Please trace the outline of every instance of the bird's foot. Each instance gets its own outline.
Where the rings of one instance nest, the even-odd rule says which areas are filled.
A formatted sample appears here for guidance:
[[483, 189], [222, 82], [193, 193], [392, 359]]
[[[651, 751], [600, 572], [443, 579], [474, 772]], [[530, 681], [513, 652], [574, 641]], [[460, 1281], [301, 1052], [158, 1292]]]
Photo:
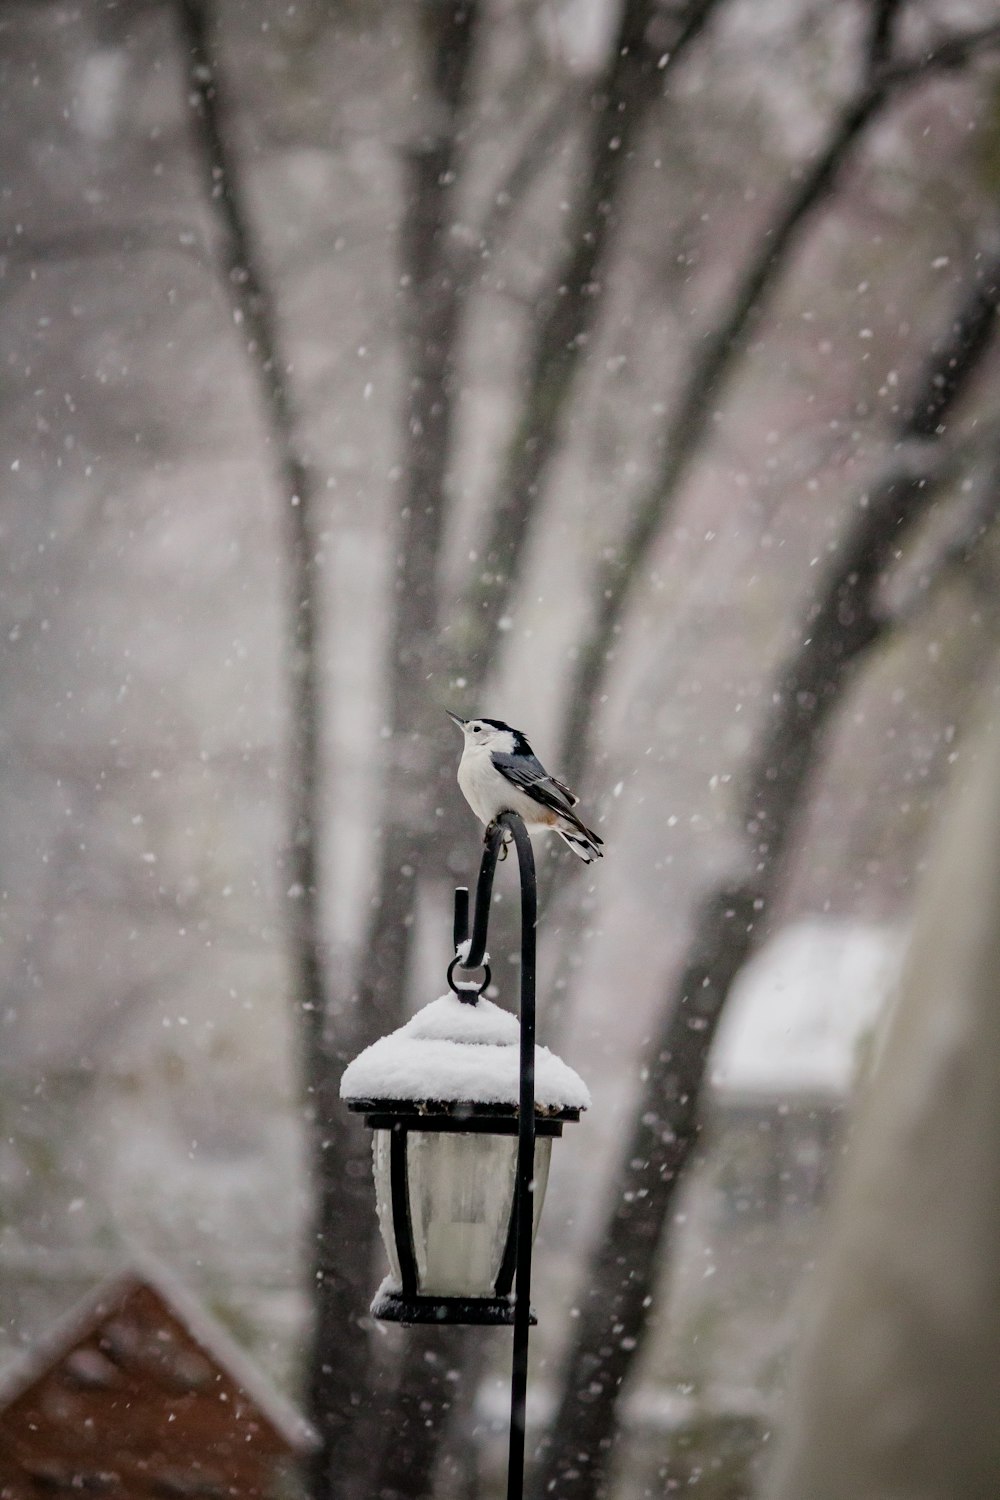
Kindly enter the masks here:
[[[508, 830], [504, 829], [498, 859], [502, 861], [507, 858], [508, 846], [513, 838]], [[483, 840], [484, 845], [488, 845], [495, 834], [498, 826], [497, 821], [494, 820], [486, 827]]]

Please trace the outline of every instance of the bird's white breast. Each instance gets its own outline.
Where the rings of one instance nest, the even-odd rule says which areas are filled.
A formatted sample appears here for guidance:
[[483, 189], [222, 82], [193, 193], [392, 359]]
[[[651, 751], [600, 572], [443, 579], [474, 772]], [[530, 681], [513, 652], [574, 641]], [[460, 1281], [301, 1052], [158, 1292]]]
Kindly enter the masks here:
[[504, 800], [505, 782], [493, 765], [489, 748], [467, 745], [460, 760], [457, 777], [460, 789], [476, 815], [485, 824], [490, 823], [505, 804]]

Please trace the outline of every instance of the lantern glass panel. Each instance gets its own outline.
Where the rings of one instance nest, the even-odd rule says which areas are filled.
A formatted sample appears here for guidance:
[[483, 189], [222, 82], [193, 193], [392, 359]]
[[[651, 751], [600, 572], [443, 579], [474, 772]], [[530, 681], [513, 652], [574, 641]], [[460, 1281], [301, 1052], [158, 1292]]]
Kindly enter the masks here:
[[391, 1276], [397, 1285], [401, 1285], [401, 1272], [393, 1226], [390, 1166], [391, 1130], [377, 1129], [373, 1133], [373, 1168], [376, 1193], [376, 1210], [380, 1231], [387, 1254]]
[[[411, 1131], [409, 1138], [408, 1157], [409, 1202], [420, 1293], [444, 1296], [492, 1296], [507, 1240], [515, 1183], [517, 1147], [516, 1136], [475, 1133]], [[551, 1140], [546, 1138], [536, 1141], [534, 1215], [536, 1227], [548, 1174]]]
[[[408, 1198], [419, 1295], [492, 1298], [507, 1241], [515, 1187], [517, 1136], [483, 1132], [427, 1131], [412, 1130], [407, 1133]], [[373, 1148], [377, 1214], [393, 1280], [402, 1282], [392, 1214], [389, 1129], [374, 1131]], [[547, 1184], [551, 1152], [551, 1137], [535, 1138], [535, 1190], [533, 1196], [533, 1231], [537, 1229]]]
[[410, 1133], [407, 1158], [410, 1211], [420, 1290], [434, 1295], [463, 1296], [489, 1295], [502, 1259], [513, 1191], [515, 1142], [513, 1138], [486, 1134], [415, 1132]]

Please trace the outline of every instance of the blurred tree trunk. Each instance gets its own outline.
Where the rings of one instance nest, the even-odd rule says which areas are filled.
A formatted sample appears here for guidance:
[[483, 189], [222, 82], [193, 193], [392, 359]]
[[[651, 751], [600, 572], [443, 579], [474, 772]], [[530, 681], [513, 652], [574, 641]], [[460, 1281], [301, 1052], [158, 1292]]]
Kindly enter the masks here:
[[414, 928], [421, 856], [435, 827], [434, 812], [444, 773], [439, 753], [444, 723], [440, 661], [440, 553], [449, 504], [449, 472], [453, 449], [454, 406], [457, 393], [456, 347], [469, 284], [448, 243], [456, 212], [456, 188], [466, 100], [477, 25], [476, 6], [435, 3], [422, 9], [429, 72], [433, 81], [431, 118], [434, 129], [404, 154], [404, 207], [399, 236], [405, 391], [401, 428], [401, 502], [398, 509], [388, 662], [388, 734], [379, 841], [379, 861], [371, 921], [360, 958], [357, 1008], [363, 1015], [360, 1025], [369, 1040], [401, 1024]]
[[953, 470], [939, 450], [948, 416], [979, 368], [994, 337], [1000, 296], [1000, 258], [980, 269], [965, 304], [929, 357], [898, 430], [895, 452], [862, 498], [802, 625], [801, 641], [779, 674], [772, 705], [749, 770], [743, 817], [745, 842], [740, 865], [701, 901], [690, 946], [678, 977], [667, 989], [661, 1020], [642, 1059], [643, 1084], [624, 1149], [612, 1178], [611, 1202], [583, 1279], [579, 1317], [561, 1375], [559, 1400], [534, 1491], [539, 1497], [590, 1500], [605, 1493], [622, 1388], [643, 1348], [671, 1208], [679, 1176], [698, 1138], [698, 1106], [709, 1051], [732, 981], [764, 936], [764, 913], [776, 893], [822, 751], [824, 734], [864, 658], [892, 632], [894, 621], [879, 606], [882, 585], [909, 534]]
[[234, 123], [220, 77], [208, 0], [176, 0], [176, 12], [188, 61], [193, 143], [218, 227], [222, 278], [233, 304], [247, 359], [256, 375], [283, 509], [288, 609], [288, 840], [282, 859], [291, 995], [300, 1022], [302, 1083], [309, 1127], [310, 1166], [314, 1193], [307, 1259], [309, 1282], [314, 1294], [314, 1322], [306, 1378], [306, 1406], [322, 1441], [311, 1476], [315, 1495], [361, 1495], [350, 1487], [363, 1468], [353, 1416], [369, 1375], [366, 1342], [356, 1323], [367, 1291], [370, 1260], [368, 1236], [355, 1230], [370, 1218], [369, 1181], [343, 1168], [354, 1150], [350, 1135], [358, 1129], [340, 1105], [338, 1059], [332, 1044], [320, 897], [322, 733], [323, 709], [319, 682], [320, 574], [315, 482], [300, 447], [298, 418], [282, 349], [274, 296], [244, 195]]
[[[341, 1065], [357, 1047], [359, 1026], [366, 1044], [403, 1023], [421, 884], [444, 873], [427, 869], [427, 854], [441, 830], [434, 809], [455, 799], [441, 784], [454, 770], [440, 758], [445, 705], [440, 634], [440, 554], [448, 510], [455, 407], [458, 392], [457, 347], [470, 284], [469, 267], [454, 251], [450, 235], [456, 219], [467, 102], [479, 20], [476, 3], [430, 3], [421, 12], [431, 100], [431, 130], [403, 154], [403, 209], [399, 238], [405, 390], [401, 436], [401, 502], [398, 512], [387, 677], [389, 693], [387, 755], [381, 799], [378, 864], [371, 918], [360, 957], [356, 1009], [360, 1024], [344, 1034]], [[423, 1495], [424, 1454], [447, 1404], [441, 1330], [407, 1329], [404, 1365], [395, 1389], [370, 1391], [355, 1421], [375, 1476], [367, 1489], [386, 1500], [399, 1494]], [[339, 1170], [366, 1175], [370, 1146], [364, 1139]], [[371, 1210], [347, 1229], [356, 1237], [367, 1238], [359, 1225], [372, 1225]], [[391, 1444], [381, 1440], [387, 1423], [394, 1433]]]

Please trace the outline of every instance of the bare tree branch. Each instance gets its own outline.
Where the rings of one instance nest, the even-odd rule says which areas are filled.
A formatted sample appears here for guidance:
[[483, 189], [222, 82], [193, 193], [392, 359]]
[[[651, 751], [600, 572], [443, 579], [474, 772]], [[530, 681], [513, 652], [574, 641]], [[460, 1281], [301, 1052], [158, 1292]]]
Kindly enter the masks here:
[[214, 273], [216, 268], [203, 236], [184, 221], [161, 221], [147, 225], [88, 225], [64, 228], [47, 234], [11, 236], [7, 245], [0, 252], [0, 279], [7, 280], [14, 271], [24, 272], [47, 262], [62, 262], [114, 256], [130, 257], [137, 253], [153, 251], [191, 258]]
[[479, 571], [460, 602], [451, 634], [451, 656], [466, 682], [465, 697], [474, 699], [493, 666], [498, 650], [497, 624], [506, 609], [520, 574], [530, 529], [544, 481], [562, 435], [562, 424], [587, 343], [603, 300], [601, 279], [618, 219], [616, 208], [625, 182], [629, 162], [652, 100], [662, 91], [664, 75], [676, 67], [705, 26], [718, 0], [692, 0], [679, 14], [673, 35], [652, 45], [653, 0], [627, 0], [608, 75], [597, 95], [581, 178], [584, 186], [567, 233], [568, 250], [556, 263], [541, 296], [529, 352], [523, 397], [490, 509], [491, 529], [480, 555]]
[[590, 736], [621, 621], [642, 578], [649, 554], [667, 519], [702, 443], [723, 385], [734, 372], [753, 323], [798, 246], [813, 214], [827, 199], [863, 135], [887, 107], [905, 91], [943, 72], [962, 67], [971, 57], [1000, 46], [1000, 26], [992, 26], [944, 41], [924, 56], [883, 69], [845, 105], [831, 127], [824, 146], [763, 231], [716, 326], [703, 341], [664, 434], [662, 464], [652, 483], [638, 501], [614, 561], [599, 574], [593, 594], [597, 604], [590, 630], [580, 650], [561, 738], [560, 767], [572, 785], [580, 782], [590, 754]]
[[[906, 594], [888, 610], [892, 630], [898, 634], [913, 626], [926, 612], [933, 600], [946, 584], [957, 576], [968, 576], [985, 540], [1000, 518], [1000, 453], [995, 452], [991, 461], [975, 483], [976, 492], [970, 505], [928, 563], [922, 569], [919, 578]], [[995, 604], [995, 580], [991, 579], [987, 591], [990, 604]]]
[[880, 585], [899, 540], [892, 527], [901, 534], [924, 509], [929, 492], [935, 492], [951, 472], [941, 441], [947, 416], [971, 382], [995, 338], [1000, 294], [1000, 256], [980, 269], [964, 305], [926, 359], [910, 402], [904, 406], [897, 432], [897, 446], [882, 477], [860, 501], [855, 527], [840, 550], [844, 560], [837, 580], [810, 609], [804, 624], [803, 642], [778, 682], [779, 708], [771, 720], [748, 776], [753, 792], [748, 809], [748, 825], [770, 864], [779, 865], [790, 830], [789, 807], [798, 805], [806, 779], [817, 758], [817, 738], [825, 724], [829, 701], [839, 694], [845, 667], [875, 642], [891, 623], [880, 611]]
[[[614, 1443], [620, 1394], [649, 1331], [648, 1309], [677, 1181], [698, 1137], [698, 1107], [711, 1043], [734, 977], [762, 941], [764, 914], [782, 880], [790, 840], [807, 803], [808, 789], [821, 757], [825, 730], [864, 660], [893, 630], [893, 619], [878, 608], [884, 575], [952, 469], [940, 439], [943, 421], [980, 368], [990, 341], [979, 336], [984, 298], [1000, 306], [1000, 258], [981, 276], [925, 370], [898, 429], [899, 444], [875, 482], [858, 500], [844, 537], [802, 623], [801, 639], [778, 674], [772, 705], [749, 770], [743, 817], [744, 847], [738, 866], [700, 904], [694, 936], [677, 980], [667, 987], [661, 1021], [643, 1058], [643, 1083], [628, 1139], [612, 1178], [612, 1202], [583, 1278], [579, 1317], [560, 1383], [560, 1399], [535, 1493], [567, 1500], [591, 1500], [599, 1493]], [[951, 373], [948, 400], [932, 436], [920, 437], [913, 426], [937, 397], [937, 375], [946, 367]], [[996, 316], [985, 322], [991, 339], [996, 333]]]
[[873, 76], [889, 62], [893, 49], [893, 33], [900, 9], [905, 0], [868, 0], [869, 7], [868, 30], [866, 41], [866, 64], [869, 77]]
[[902, 59], [874, 76], [871, 86], [872, 90], [905, 88], [924, 79], [938, 74], [962, 69], [977, 56], [984, 56], [1000, 47], [1000, 22], [988, 26], [944, 37], [925, 52], [908, 59]]
[[507, 232], [514, 216], [523, 205], [538, 178], [550, 161], [555, 145], [576, 121], [582, 98], [580, 89], [575, 84], [558, 92], [529, 129], [516, 156], [502, 180], [491, 194], [490, 208], [474, 236], [474, 249], [469, 253], [475, 258], [491, 253]]

